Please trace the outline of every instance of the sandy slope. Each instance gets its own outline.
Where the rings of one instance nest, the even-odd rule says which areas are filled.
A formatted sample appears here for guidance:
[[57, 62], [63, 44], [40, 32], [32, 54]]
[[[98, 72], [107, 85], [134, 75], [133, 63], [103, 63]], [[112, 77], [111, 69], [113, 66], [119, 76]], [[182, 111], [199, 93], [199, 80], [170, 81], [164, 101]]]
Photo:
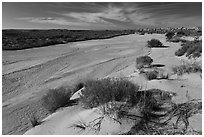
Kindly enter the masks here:
[[[78, 109], [81, 107], [77, 106], [73, 106], [75, 107], [70, 107], [66, 108], [61, 111], [58, 112], [45, 119], [45, 122], [41, 125], [34, 128], [26, 132], [25, 135], [30, 135], [34, 134], [43, 135], [51, 135], [49, 134], [58, 135], [72, 135], [76, 134], [81, 135], [79, 134], [85, 135], [90, 134], [88, 135], [99, 134], [114, 134], [123, 133], [129, 131], [134, 124], [136, 122], [132, 120], [124, 120], [120, 123], [107, 116], [102, 115], [98, 110], [97, 108], [89, 109]], [[100, 129], [102, 130], [98, 131], [93, 127], [95, 126], [86, 127], [86, 129], [80, 129], [73, 125], [77, 124], [80, 125], [80, 123], [83, 123], [87, 125], [87, 126], [91, 124], [95, 120], [98, 118], [103, 117], [102, 122]]]
[[57, 87], [63, 85], [70, 85], [81, 79], [92, 78], [99, 78], [104, 77], [122, 68], [127, 65], [134, 63], [136, 56], [144, 55], [148, 51], [144, 47], [146, 41], [153, 36], [148, 37], [136, 35], [129, 35], [103, 40], [94, 40], [46, 47], [16, 51], [3, 51], [2, 61], [3, 59], [3, 73], [2, 93], [3, 117], [3, 134], [23, 134], [31, 125], [25, 113], [31, 108], [35, 112], [37, 116], [45, 116], [48, 112], [42, 108], [41, 112], [38, 111], [40, 107], [40, 103], [38, 100], [48, 89]]
[[[141, 85], [143, 89], [157, 88], [169, 91], [177, 92], [177, 96], [174, 99], [175, 102], [180, 103], [188, 100], [186, 92], [187, 90], [191, 100], [193, 98], [201, 99], [202, 81], [198, 74], [185, 75], [178, 78], [173, 76], [171, 80], [156, 80], [148, 81], [144, 78], [135, 72], [135, 64], [130, 64], [125, 66], [118, 71], [113, 72], [106, 77], [121, 77], [126, 78], [135, 82]], [[127, 124], [123, 123], [123, 126], [112, 123], [109, 119], [109, 122], [105, 121], [104, 124], [105, 126], [101, 128], [103, 132], [96, 133], [89, 129], [89, 130], [80, 131], [74, 128], [70, 129], [64, 128], [69, 125], [73, 124], [73, 119], [76, 123], [76, 121], [82, 120], [87, 124], [90, 120], [94, 120], [94, 117], [97, 115], [92, 108], [92, 110], [88, 110], [78, 111], [74, 117], [67, 116], [69, 107], [65, 109], [58, 113], [52, 115], [53, 117], [46, 119], [44, 124], [36, 127], [25, 133], [28, 134], [50, 134], [50, 131], [52, 131], [52, 134], [118, 134], [124, 132], [129, 129], [123, 130], [125, 124], [127, 128]], [[163, 69], [169, 73], [171, 73], [171, 66], [179, 64], [181, 59], [177, 57], [175, 57], [174, 52], [180, 47], [179, 43], [173, 44], [175, 43], [167, 43], [164, 38], [165, 37], [160, 36], [161, 41], [169, 48], [160, 48], [152, 49], [150, 56], [154, 59], [154, 64], [160, 64], [164, 65]], [[201, 115], [197, 115], [190, 119], [190, 126], [195, 129], [200, 130], [202, 129], [202, 125], [201, 121], [202, 117]], [[49, 126], [52, 125], [56, 127], [61, 127], [57, 128], [50, 129]], [[82, 116], [84, 117], [76, 117], [76, 115]], [[67, 122], [58, 122], [64, 120]], [[131, 121], [129, 121], [129, 126], [131, 125]]]
[[[166, 66], [162, 67], [169, 73], [172, 65], [179, 63], [180, 59], [174, 56], [175, 50], [179, 48], [179, 43], [166, 43], [164, 35], [157, 34], [149, 35], [135, 35], [129, 35], [103, 40], [96, 40], [80, 42], [69, 44], [46, 47], [34, 49], [24, 50], [16, 52], [4, 52], [3, 55], [3, 112], [3, 134], [23, 134], [30, 126], [28, 119], [26, 120], [22, 115], [28, 110], [23, 108], [28, 105], [40, 116], [47, 114], [46, 110], [40, 109], [42, 111], [38, 112], [39, 108], [43, 108], [37, 100], [39, 98], [44, 94], [47, 89], [53, 88], [64, 85], [65, 86], [75, 83], [76, 81], [91, 78], [116, 77], [123, 77], [133, 81], [142, 86], [142, 88], [160, 88], [176, 92], [180, 95], [177, 100], [184, 99], [185, 89], [189, 89], [190, 96], [192, 92], [193, 97], [200, 97], [201, 91], [201, 81], [196, 74], [194, 75], [196, 83], [193, 85], [190, 76], [185, 76], [184, 80], [180, 82], [177, 80], [167, 81], [163, 80], [151, 81], [147, 81], [135, 72], [135, 58], [142, 55], [146, 55], [149, 53], [149, 49], [145, 47], [147, 40], [153, 38], [160, 39], [169, 48], [153, 49], [150, 55], [154, 60], [154, 64], [162, 64]], [[78, 134], [69, 130], [65, 131], [65, 127], [70, 124], [73, 120], [72, 114], [77, 113], [84, 115], [83, 110], [77, 107], [71, 107], [60, 111], [50, 117], [45, 119], [42, 125], [38, 126], [30, 130], [25, 134]], [[180, 84], [184, 84], [185, 88], [181, 88]], [[93, 110], [86, 110], [94, 114]], [[27, 124], [21, 125], [22, 121]], [[37, 101], [38, 105], [33, 106]], [[106, 134], [113, 133], [111, 131]]]

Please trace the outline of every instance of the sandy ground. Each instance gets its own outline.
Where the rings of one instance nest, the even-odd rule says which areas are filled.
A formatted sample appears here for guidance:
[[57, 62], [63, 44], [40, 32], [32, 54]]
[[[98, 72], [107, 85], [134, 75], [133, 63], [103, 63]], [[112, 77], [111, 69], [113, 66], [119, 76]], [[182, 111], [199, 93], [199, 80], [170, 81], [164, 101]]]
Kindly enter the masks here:
[[[187, 75], [177, 80], [172, 80], [168, 81], [164, 80], [157, 80], [147, 81], [135, 72], [135, 58], [142, 55], [147, 55], [150, 49], [145, 47], [147, 40], [153, 38], [160, 39], [169, 48], [152, 49], [150, 56], [154, 59], [153, 63], [164, 65], [163, 69], [170, 72], [172, 66], [180, 63], [180, 58], [175, 57], [174, 52], [180, 47], [180, 43], [167, 43], [164, 35], [157, 34], [149, 35], [140, 35], [134, 34], [132, 35], [122, 36], [104, 40], [94, 40], [46, 47], [16, 51], [3, 51], [2, 61], [3, 60], [3, 78], [2, 103], [3, 107], [2, 111], [3, 119], [3, 134], [28, 134], [77, 134], [77, 132], [65, 131], [66, 128], [73, 120], [72, 114], [78, 113], [83, 116], [85, 111], [87, 115], [93, 114], [96, 115], [92, 110], [83, 110], [80, 106], [65, 108], [43, 120], [44, 122], [40, 125], [26, 132], [31, 127], [27, 114], [28, 112], [33, 111], [42, 120], [48, 113], [41, 105], [39, 99], [48, 89], [63, 86], [71, 85], [80, 80], [92, 78], [117, 77], [123, 77], [133, 81], [141, 85], [144, 89], [151, 88], [159, 88], [175, 92], [179, 94], [175, 101], [186, 100], [186, 89], [192, 98], [201, 98], [201, 80], [198, 74]], [[107, 133], [104, 132], [100, 134], [109, 134], [113, 132]], [[91, 134], [93, 133], [83, 133], [81, 134]]]
[[[136, 122], [132, 120], [124, 120], [120, 123], [107, 116], [102, 115], [98, 110], [97, 108], [89, 109], [81, 109], [80, 106], [73, 106], [75, 107], [71, 107], [65, 108], [58, 112], [45, 119], [45, 122], [41, 125], [34, 128], [33, 128], [25, 133], [25, 135], [51, 135], [49, 134], [56, 135], [75, 135], [73, 134], [81, 135], [106, 134], [116, 134], [121, 133], [128, 132], [134, 124]], [[102, 129], [98, 132], [97, 127], [91, 126], [92, 122], [98, 118], [101, 118], [99, 117], [103, 117], [102, 122], [100, 129]], [[84, 123], [85, 125], [90, 126], [83, 130], [74, 126], [76, 124], [80, 125], [80, 123]]]

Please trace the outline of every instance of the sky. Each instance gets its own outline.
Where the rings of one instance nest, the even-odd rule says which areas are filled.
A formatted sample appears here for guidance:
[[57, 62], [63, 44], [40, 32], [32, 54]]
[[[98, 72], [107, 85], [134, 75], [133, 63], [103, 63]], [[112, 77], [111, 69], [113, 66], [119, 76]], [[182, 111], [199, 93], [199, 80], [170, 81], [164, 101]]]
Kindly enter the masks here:
[[183, 2], [177, 3], [163, 2], [120, 2], [113, 3], [105, 2], [97, 2], [93, 3], [87, 2], [62, 2], [64, 3], [55, 2], [51, 3], [47, 2], [2, 2], [2, 28], [5, 29], [90, 29], [94, 30], [99, 29], [131, 29], [144, 28], [167, 27], [187, 27], [202, 26], [202, 2]]

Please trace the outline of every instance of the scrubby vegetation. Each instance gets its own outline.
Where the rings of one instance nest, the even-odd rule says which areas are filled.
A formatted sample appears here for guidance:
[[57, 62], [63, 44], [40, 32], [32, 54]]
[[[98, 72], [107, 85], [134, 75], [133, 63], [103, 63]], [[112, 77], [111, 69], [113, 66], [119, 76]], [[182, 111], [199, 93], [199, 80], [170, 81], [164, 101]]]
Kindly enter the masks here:
[[145, 78], [148, 80], [159, 79], [168, 79], [169, 78], [169, 74], [165, 73], [164, 72], [162, 69], [152, 68], [154, 69], [146, 70], [140, 70], [140, 74], [143, 73]]
[[165, 35], [167, 40], [168, 40], [172, 39], [175, 34], [176, 33], [169, 31], [171, 32], [167, 32], [166, 35]]
[[[127, 93], [127, 95], [123, 93], [120, 95], [124, 94], [125, 95], [124, 99], [126, 99], [126, 101], [122, 101], [118, 102], [113, 98], [112, 100], [106, 99], [106, 103], [104, 102], [99, 106], [102, 116], [88, 123], [86, 123], [82, 121], [80, 121], [74, 124], [73, 125], [72, 127], [78, 128], [81, 130], [86, 130], [86, 128], [92, 129], [93, 130], [97, 130], [95, 131], [99, 133], [102, 122], [105, 117], [109, 117], [115, 121], [121, 124], [120, 120], [123, 118], [131, 119], [136, 121], [140, 120], [146, 123], [146, 124], [150, 122], [150, 123], [160, 119], [165, 116], [162, 114], [157, 113], [160, 112], [166, 112], [170, 109], [166, 108], [162, 108], [171, 101], [172, 96], [176, 95], [175, 94], [170, 92], [164, 91], [158, 89], [154, 89], [142, 91], [139, 91], [138, 89], [133, 92], [135, 92], [133, 97], [131, 97], [131, 94]], [[134, 109], [132, 108], [136, 108], [141, 111], [141, 115], [139, 115], [132, 113], [131, 109]], [[95, 96], [96, 100], [99, 100], [96, 98], [106, 97], [103, 95], [96, 94], [94, 90], [91, 92], [94, 92], [91, 96]], [[129, 102], [130, 97], [135, 99], [133, 104]], [[123, 86], [123, 90], [129, 89], [125, 86]], [[114, 96], [115, 92], [114, 92], [112, 96]], [[95, 101], [92, 98], [91, 101]], [[122, 91], [118, 91], [119, 93]], [[114, 79], [112, 82], [115, 81]], [[83, 93], [86, 94], [86, 92]], [[110, 92], [109, 95], [111, 95]], [[94, 87], [96, 86], [95, 84]]]
[[163, 44], [157, 39], [152, 39], [149, 41], [147, 41], [147, 46], [151, 48], [156, 47], [163, 47]]
[[56, 111], [58, 108], [63, 107], [67, 105], [71, 104], [70, 98], [72, 94], [72, 90], [70, 88], [60, 87], [61, 88], [51, 89], [47, 92], [47, 94], [42, 97], [42, 104], [47, 110], [51, 112], [51, 113]]
[[149, 71], [145, 72], [145, 77], [149, 80], [157, 79], [159, 72], [155, 70], [151, 71]]
[[139, 32], [139, 35], [145, 35], [145, 32]]
[[169, 40], [169, 42], [173, 42], [176, 43], [180, 42], [184, 43], [188, 41], [184, 39], [180, 39], [182, 38], [176, 36], [176, 37], [173, 38]]
[[[182, 103], [177, 104], [172, 102], [169, 100], [164, 103], [160, 103], [155, 101], [149, 101], [148, 105], [146, 106], [150, 106], [154, 108], [153, 110], [152, 109], [145, 111], [144, 116], [146, 116], [142, 118], [140, 122], [136, 123], [135, 126], [133, 126], [129, 132], [125, 133], [127, 135], [201, 135], [203, 131], [198, 131], [194, 130], [189, 127], [189, 118], [196, 114], [201, 114], [202, 112], [202, 104], [201, 100], [197, 100], [193, 99], [195, 100], [189, 100], [188, 102]], [[167, 105], [167, 107], [162, 107], [162, 105]], [[156, 103], [156, 108], [155, 108], [154, 107]], [[156, 112], [154, 109], [158, 110]], [[150, 100], [152, 100], [151, 97]]]
[[87, 108], [91, 108], [99, 106], [112, 101], [128, 102], [130, 105], [134, 105], [135, 104], [137, 100], [135, 99], [136, 94], [139, 89], [139, 86], [134, 84], [131, 82], [127, 80], [121, 79], [114, 79], [106, 78], [108, 79], [94, 80], [89, 80], [84, 83], [85, 85], [85, 90], [82, 91], [82, 96], [81, 94], [80, 102]]
[[136, 32], [133, 30], [104, 30], [100, 31], [92, 30], [76, 30], [56, 29], [53, 29], [49, 30], [3, 30], [2, 33], [2, 49], [5, 50], [18, 50], [30, 48], [41, 47], [53, 45], [58, 44], [64, 44], [70, 42], [81, 41], [85, 40], [98, 39], [102, 39], [111, 38], [117, 36], [125, 35], [129, 34], [133, 34]]
[[189, 58], [194, 57], [192, 58], [200, 57], [202, 52], [202, 41], [188, 41], [185, 43], [181, 44], [182, 47], [175, 52], [175, 55], [178, 56], [183, 56], [185, 53], [187, 58], [188, 56]]
[[176, 35], [179, 36], [187, 36], [186, 32], [182, 31], [178, 31]]
[[[88, 108], [99, 107], [101, 110], [101, 116], [88, 123], [81, 121], [74, 123], [72, 127], [77, 128], [80, 130], [95, 130], [95, 132], [100, 132], [102, 122], [105, 117], [109, 117], [116, 122], [121, 124], [121, 119], [124, 118], [134, 120], [136, 121], [134, 125], [129, 132], [123, 134], [135, 135], [138, 134], [161, 135], [172, 134], [187, 134], [191, 133], [189, 130], [189, 124], [188, 119], [192, 116], [196, 114], [201, 113], [202, 109], [202, 102], [199, 100], [189, 100], [188, 102], [177, 104], [172, 102], [172, 97], [177, 95], [175, 93], [161, 90], [157, 89], [141, 90], [140, 91], [138, 86], [132, 83], [125, 80], [119, 79], [104, 79], [100, 80], [91, 80], [85, 83], [85, 89], [81, 97], [82, 98], [81, 102]], [[140, 115], [131, 110], [135, 108], [140, 111]], [[200, 132], [192, 131], [192, 134], [200, 134]]]
[[[200, 27], [196, 28], [172, 28], [168, 29], [164, 28], [155, 28], [149, 29], [151, 28], [145, 29], [140, 29], [136, 31], [140, 34], [146, 33], [149, 34], [165, 34], [169, 33], [168, 36], [170, 38], [172, 37], [170, 36], [174, 33], [175, 34], [182, 35], [189, 36], [202, 36], [202, 28]], [[169, 34], [172, 33], [171, 35], [170, 35]]]
[[153, 59], [151, 57], [147, 56], [139, 56], [141, 57], [136, 58], [136, 68], [140, 69], [144, 67], [145, 66], [150, 66], [153, 61]]
[[160, 79], [168, 79], [168, 74], [164, 74], [163, 70], [162, 69], [158, 69], [157, 67], [158, 63], [157, 65], [152, 65], [150, 64], [154, 61], [153, 60], [151, 57], [147, 56], [141, 56], [137, 58], [136, 59], [136, 68], [138, 69], [139, 73], [139, 74], [143, 74], [145, 78], [146, 76], [147, 80]]
[[172, 31], [167, 32], [165, 36], [166, 36], [167, 41], [172, 42], [176, 42], [174, 43], [180, 42], [184, 43], [188, 41], [181, 38], [183, 36], [188, 36], [198, 38], [200, 36], [202, 36], [202, 31], [200, 27], [199, 30], [192, 30], [180, 29]]
[[[76, 84], [75, 89], [77, 90], [85, 87], [79, 100], [79, 104], [80, 103], [86, 108], [99, 108], [96, 110], [100, 111], [101, 116], [87, 123], [81, 120], [77, 121], [70, 127], [78, 128], [80, 131], [85, 130], [95, 130], [96, 133], [100, 132], [102, 123], [105, 118], [108, 117], [122, 125], [122, 118], [128, 119], [135, 120], [135, 124], [129, 132], [122, 134], [134, 135], [138, 134], [153, 135], [160, 135], [189, 134], [202, 134], [198, 131], [190, 131], [188, 119], [192, 116], [196, 114], [201, 114], [202, 108], [202, 102], [199, 100], [188, 100], [188, 102], [176, 104], [177, 103], [172, 102], [172, 97], [177, 95], [173, 92], [169, 92], [158, 89], [141, 90], [139, 86], [129, 81], [124, 79], [110, 78], [105, 78], [107, 79], [89, 80]], [[48, 106], [49, 110], [55, 111], [56, 109], [69, 103], [70, 93], [71, 93], [70, 89], [62, 88], [52, 89], [44, 96], [44, 100]], [[32, 124], [36, 125], [39, 123], [34, 123]]]
[[185, 73], [194, 73], [198, 72], [202, 73], [202, 67], [201, 63], [195, 62], [190, 63], [192, 62], [182, 62], [182, 64], [178, 66], [174, 66], [172, 69], [174, 73], [175, 74], [179, 75], [179, 76], [184, 74]]

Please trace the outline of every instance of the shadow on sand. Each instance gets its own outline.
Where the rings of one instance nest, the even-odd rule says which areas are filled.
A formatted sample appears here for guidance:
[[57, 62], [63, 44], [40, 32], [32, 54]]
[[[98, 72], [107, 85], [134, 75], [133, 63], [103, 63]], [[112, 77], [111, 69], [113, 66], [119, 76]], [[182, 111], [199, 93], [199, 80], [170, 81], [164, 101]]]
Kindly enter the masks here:
[[158, 67], [164, 67], [166, 65], [160, 64], [153, 64], [149, 66], [151, 67], [149, 68]]
[[150, 47], [153, 48], [168, 48], [170, 46], [158, 46], [156, 47]]

